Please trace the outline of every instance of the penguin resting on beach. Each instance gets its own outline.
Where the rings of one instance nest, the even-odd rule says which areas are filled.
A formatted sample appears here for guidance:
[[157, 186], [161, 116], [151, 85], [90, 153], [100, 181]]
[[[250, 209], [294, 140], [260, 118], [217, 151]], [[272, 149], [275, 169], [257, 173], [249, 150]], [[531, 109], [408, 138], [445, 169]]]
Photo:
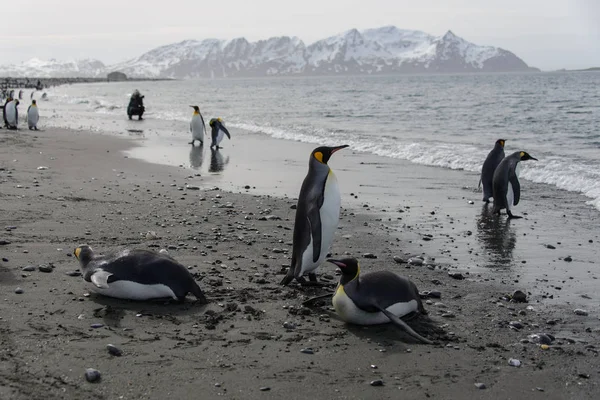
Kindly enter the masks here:
[[191, 292], [202, 305], [208, 303], [202, 291], [186, 267], [176, 261], [168, 255], [140, 249], [134, 250], [126, 249], [106, 256], [95, 255], [91, 247], [87, 245], [81, 245], [74, 250], [74, 255], [78, 259], [84, 280], [92, 283], [91, 288], [97, 293], [116, 298], [134, 300], [144, 300], [166, 298], [172, 298], [180, 302], [184, 301], [187, 293]]
[[328, 252], [338, 225], [341, 202], [341, 197], [337, 179], [327, 163], [332, 155], [336, 152], [349, 146], [347, 145], [332, 147], [319, 147], [313, 150], [309, 159], [309, 170], [302, 184], [298, 200], [293, 235], [293, 244], [291, 264], [286, 275], [280, 284], [287, 285], [294, 279], [303, 284], [308, 284], [302, 276], [308, 274], [312, 285], [318, 284], [316, 275], [313, 271], [324, 261]]
[[493, 176], [493, 192], [494, 204], [493, 213], [500, 214], [500, 210], [506, 209], [509, 218], [522, 218], [511, 213], [511, 208], [519, 203], [520, 197], [520, 184], [518, 178], [520, 170], [520, 161], [533, 160], [538, 160], [523, 151], [517, 151], [502, 160], [496, 169]]
[[37, 128], [37, 124], [39, 120], [39, 114], [36, 102], [36, 100], [32, 100], [32, 104], [28, 107], [27, 114], [27, 118], [28, 126], [30, 130], [38, 130]]
[[214, 148], [219, 149], [219, 145], [223, 139], [225, 135], [231, 140], [231, 137], [229, 132], [224, 125], [224, 121], [220, 118], [214, 118], [209, 121], [209, 125], [211, 126], [211, 134], [212, 140], [210, 148]]
[[190, 126], [190, 130], [192, 137], [192, 141], [188, 144], [192, 144], [193, 147], [196, 140], [200, 141], [200, 146], [203, 146], [203, 143], [206, 129], [204, 120], [202, 115], [198, 106], [189, 106], [195, 109], [191, 119]]
[[424, 308], [416, 285], [408, 279], [397, 275], [389, 271], [377, 271], [361, 275], [358, 261], [353, 257], [340, 260], [326, 260], [339, 267], [342, 273], [340, 280], [332, 300], [333, 306], [338, 316], [345, 322], [360, 325], [373, 325], [391, 322], [406, 332], [412, 337], [426, 344], [432, 344], [432, 342], [417, 333], [404, 322], [400, 317], [422, 314], [428, 314]]
[[493, 197], [493, 190], [492, 185], [494, 172], [499, 163], [504, 159], [505, 155], [504, 151], [505, 139], [498, 139], [495, 143], [494, 148], [490, 151], [483, 164], [479, 183], [479, 187], [483, 186], [483, 202], [489, 203], [490, 197]]

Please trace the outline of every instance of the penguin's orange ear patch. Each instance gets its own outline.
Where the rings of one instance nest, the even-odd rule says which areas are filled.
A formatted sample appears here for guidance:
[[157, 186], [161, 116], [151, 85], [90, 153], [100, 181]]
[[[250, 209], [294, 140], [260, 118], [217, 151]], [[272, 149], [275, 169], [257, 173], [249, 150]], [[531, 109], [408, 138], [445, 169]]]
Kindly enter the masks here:
[[322, 163], [323, 161], [323, 153], [321, 152], [316, 152], [314, 155], [315, 159], [316, 159], [320, 162]]
[[520, 157], [524, 157], [525, 153], [526, 152], [520, 152]]
[[79, 247], [74, 250], [74, 254], [77, 259], [79, 259], [79, 256], [81, 251], [81, 247]]

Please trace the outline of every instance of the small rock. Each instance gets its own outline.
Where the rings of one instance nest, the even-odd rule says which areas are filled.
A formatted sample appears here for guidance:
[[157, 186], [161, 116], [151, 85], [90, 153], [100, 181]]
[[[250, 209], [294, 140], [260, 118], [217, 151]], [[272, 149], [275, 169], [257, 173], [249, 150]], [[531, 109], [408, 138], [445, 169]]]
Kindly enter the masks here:
[[469, 200], [468, 203], [469, 204], [471, 205], [475, 203], [471, 200]]
[[481, 390], [486, 389], [486, 385], [483, 383], [474, 383], [475, 387]]
[[451, 278], [459, 280], [461, 280], [465, 279], [464, 275], [462, 273], [458, 272], [448, 272], [448, 274]]
[[564, 258], [565, 263], [566, 262], [570, 262], [572, 261], [572, 257], [570, 256], [568, 256]]
[[31, 265], [30, 265], [23, 267], [22, 270], [28, 272], [36, 271], [35, 270], [35, 266]]
[[428, 296], [432, 298], [441, 298], [441, 292], [437, 291], [429, 291]]
[[371, 259], [375, 259], [378, 257], [372, 253], [364, 253], [363, 256], [363, 258]]
[[269, 391], [272, 389], [269, 387], [262, 387], [261, 386], [260, 391]]
[[446, 318], [453, 318], [457, 317], [451, 312], [446, 312], [441, 315], [441, 317]]
[[511, 298], [513, 302], [522, 303], [526, 303], [527, 301], [527, 297], [525, 293], [519, 290], [518, 290], [513, 293], [512, 298]]
[[533, 343], [545, 345], [551, 345], [552, 343], [555, 339], [553, 335], [542, 333], [538, 333], [540, 334], [532, 334], [528, 336], [529, 341]]
[[509, 326], [518, 330], [522, 329], [524, 326], [521, 322], [517, 321], [511, 321], [510, 323], [509, 321]]
[[85, 373], [85, 377], [88, 382], [92, 383], [100, 381], [101, 377], [101, 375], [99, 371], [95, 369], [91, 368], [87, 368]]
[[74, 271], [69, 271], [65, 273], [67, 275], [73, 277], [77, 277], [82, 275], [80, 271], [76, 270], [72, 270]]
[[521, 365], [521, 361], [517, 359], [511, 358], [508, 360], [508, 364], [511, 366], [516, 367], [520, 367]]
[[0, 239], [0, 245], [7, 245], [11, 243], [10, 241], [6, 240]]
[[283, 323], [283, 327], [286, 329], [292, 330], [296, 328], [296, 324], [293, 323], [288, 321], [286, 321]]
[[186, 188], [188, 190], [200, 190], [200, 187], [191, 185], [187, 185]]
[[2, 259], [3, 262], [7, 262], [10, 260], [8, 258], [4, 257]]
[[91, 328], [96, 329], [103, 327], [104, 325], [100, 323], [95, 323], [90, 325]]
[[546, 244], [546, 248], [551, 249], [556, 249], [556, 247], [552, 245], [548, 244], [547, 246]]
[[581, 309], [575, 309], [574, 312], [576, 315], [585, 316], [589, 315], [587, 314], [589, 313], [585, 310]]
[[111, 344], [108, 344], [107, 347], [108, 353], [114, 356], [120, 357], [123, 353], [121, 349]]
[[375, 387], [384, 386], [384, 384], [383, 380], [379, 379], [378, 379], [370, 382], [370, 385]]
[[24, 290], [22, 288], [18, 287], [15, 289], [15, 293], [18, 294], [23, 294], [24, 292]]
[[48, 273], [52, 272], [53, 270], [52, 266], [46, 264], [42, 264], [38, 266], [39, 271], [43, 272]]
[[301, 349], [300, 352], [306, 354], [314, 354], [314, 352], [312, 348], [304, 348], [306, 349]]
[[396, 263], [400, 264], [407, 263], [407, 261], [402, 258], [398, 256], [394, 256], [393, 259]]
[[423, 265], [424, 261], [423, 259], [414, 257], [416, 258], [409, 258], [408, 260], [408, 264], [414, 265], [417, 266]]
[[46, 166], [40, 166], [36, 168], [38, 169], [36, 170], [48, 170], [48, 167]]

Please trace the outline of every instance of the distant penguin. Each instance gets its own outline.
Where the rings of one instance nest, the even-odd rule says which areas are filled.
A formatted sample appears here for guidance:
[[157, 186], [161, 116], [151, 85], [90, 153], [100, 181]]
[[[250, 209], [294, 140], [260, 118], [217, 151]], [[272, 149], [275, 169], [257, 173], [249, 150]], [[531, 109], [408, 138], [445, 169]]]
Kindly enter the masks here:
[[140, 300], [146, 300], [164, 298], [172, 298], [182, 302], [190, 291], [203, 305], [208, 302], [200, 288], [186, 267], [176, 261], [168, 255], [146, 250], [123, 250], [106, 256], [95, 255], [91, 247], [87, 245], [81, 245], [74, 250], [74, 254], [79, 262], [84, 280], [91, 283], [91, 289], [100, 294], [121, 299]]
[[19, 103], [18, 99], [15, 99], [5, 105], [6, 117], [7, 128], [9, 129], [16, 130], [18, 127], [18, 107]]
[[405, 331], [414, 338], [426, 344], [432, 344], [432, 342], [417, 333], [404, 322], [400, 317], [422, 314], [427, 314], [424, 308], [416, 285], [408, 279], [397, 275], [389, 271], [376, 271], [360, 275], [360, 267], [358, 262], [354, 257], [340, 260], [327, 260], [340, 268], [342, 275], [332, 300], [333, 306], [338, 316], [346, 322], [359, 325], [371, 325], [382, 324], [391, 322]]
[[10, 96], [7, 96], [2, 110], [3, 110], [3, 118], [4, 126], [7, 127], [8, 127], [7, 115], [6, 113], [7, 109], [7, 105], [13, 100]]
[[21, 100], [22, 100], [23, 94], [23, 90], [20, 90], [18, 95], [18, 99]]
[[216, 147], [214, 148], [220, 149], [219, 145], [223, 139], [225, 135], [231, 140], [230, 134], [224, 125], [224, 121], [220, 118], [214, 118], [210, 120], [209, 124], [211, 127], [211, 138], [212, 136], [211, 148]]
[[28, 126], [30, 130], [38, 130], [37, 128], [37, 124], [39, 120], [39, 114], [37, 106], [36, 100], [32, 100], [32, 104], [28, 107], [27, 114], [27, 118]]
[[519, 203], [520, 197], [520, 184], [518, 178], [520, 167], [520, 161], [531, 160], [538, 160], [523, 151], [517, 151], [502, 160], [496, 169], [493, 176], [493, 192], [494, 204], [493, 213], [500, 214], [501, 209], [506, 209], [509, 218], [522, 218], [511, 213], [511, 208]]
[[193, 146], [195, 141], [198, 140], [201, 146], [203, 145], [205, 133], [206, 129], [204, 120], [202, 115], [198, 106], [189, 106], [195, 109], [191, 119], [190, 126], [190, 130], [192, 137], [192, 141], [189, 143]]
[[489, 153], [483, 164], [479, 183], [479, 187], [483, 186], [483, 201], [489, 204], [489, 200], [493, 195], [493, 187], [492, 189], [493, 176], [496, 168], [505, 156], [504, 149], [505, 139], [498, 139], [495, 144], [494, 148]]
[[298, 200], [294, 227], [291, 266], [280, 284], [287, 285], [294, 279], [303, 284], [307, 284], [302, 275], [308, 274], [312, 284], [316, 284], [317, 279], [314, 271], [324, 260], [328, 252], [338, 225], [341, 202], [341, 197], [337, 179], [327, 163], [334, 153], [349, 146], [343, 145], [334, 147], [319, 147], [313, 150], [310, 156], [308, 173], [302, 184]]

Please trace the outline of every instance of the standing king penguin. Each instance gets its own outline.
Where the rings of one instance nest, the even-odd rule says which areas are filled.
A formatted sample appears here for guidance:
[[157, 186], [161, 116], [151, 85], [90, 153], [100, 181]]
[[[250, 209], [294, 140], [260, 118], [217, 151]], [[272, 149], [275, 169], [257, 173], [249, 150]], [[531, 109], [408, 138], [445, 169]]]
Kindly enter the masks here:
[[489, 153], [483, 164], [479, 184], [479, 186], [483, 185], [483, 202], [489, 203], [490, 197], [493, 197], [493, 187], [492, 189], [493, 176], [496, 168], [505, 156], [504, 149], [505, 139], [498, 139], [495, 144], [494, 148]]
[[189, 106], [195, 109], [191, 119], [190, 126], [190, 130], [192, 137], [192, 141], [188, 144], [192, 144], [193, 147], [196, 140], [200, 141], [200, 146], [203, 146], [203, 143], [206, 130], [205, 123], [202, 115], [198, 106]]
[[343, 145], [335, 147], [318, 147], [312, 151], [309, 161], [309, 169], [301, 187], [297, 205], [293, 237], [293, 244], [291, 264], [286, 275], [280, 284], [287, 285], [294, 279], [303, 284], [307, 284], [302, 275], [308, 274], [312, 284], [316, 284], [317, 279], [314, 271], [324, 260], [328, 252], [338, 225], [341, 202], [341, 197], [337, 179], [327, 163], [334, 153], [349, 146]]
[[7, 128], [15, 131], [18, 127], [18, 110], [19, 100], [15, 99], [5, 105], [6, 116], [6, 120]]
[[39, 114], [36, 102], [36, 100], [32, 100], [32, 104], [28, 107], [27, 114], [27, 118], [28, 126], [30, 130], [38, 130], [37, 128], [37, 124], [39, 120]]
[[359, 325], [371, 325], [382, 324], [391, 322], [405, 331], [414, 338], [426, 344], [432, 344], [432, 342], [418, 334], [400, 318], [406, 316], [415, 316], [419, 314], [427, 314], [424, 308], [416, 285], [408, 279], [397, 275], [389, 271], [377, 271], [361, 275], [358, 261], [353, 257], [340, 260], [327, 260], [340, 268], [342, 274], [332, 301], [333, 306], [338, 316], [346, 322]]
[[211, 146], [211, 150], [214, 146], [214, 148], [219, 149], [219, 144], [223, 139], [225, 135], [231, 140], [230, 134], [224, 125], [224, 121], [220, 118], [214, 118], [209, 121], [209, 125], [211, 126], [211, 135], [212, 139]]
[[92, 283], [91, 287], [95, 292], [111, 297], [134, 300], [146, 300], [164, 298], [172, 298], [180, 302], [184, 300], [189, 291], [204, 305], [208, 302], [200, 288], [186, 267], [176, 261], [168, 255], [146, 250], [136, 249], [131, 250], [127, 249], [108, 255], [95, 255], [91, 247], [87, 245], [81, 245], [74, 250], [74, 255], [79, 261], [84, 281]]
[[493, 192], [494, 204], [493, 213], [500, 214], [500, 210], [506, 209], [509, 218], [522, 218], [512, 214], [511, 210], [512, 206], [516, 206], [519, 202], [520, 198], [520, 184], [518, 178], [520, 167], [520, 161], [531, 160], [538, 160], [523, 151], [517, 151], [502, 160], [496, 169], [493, 176]]

